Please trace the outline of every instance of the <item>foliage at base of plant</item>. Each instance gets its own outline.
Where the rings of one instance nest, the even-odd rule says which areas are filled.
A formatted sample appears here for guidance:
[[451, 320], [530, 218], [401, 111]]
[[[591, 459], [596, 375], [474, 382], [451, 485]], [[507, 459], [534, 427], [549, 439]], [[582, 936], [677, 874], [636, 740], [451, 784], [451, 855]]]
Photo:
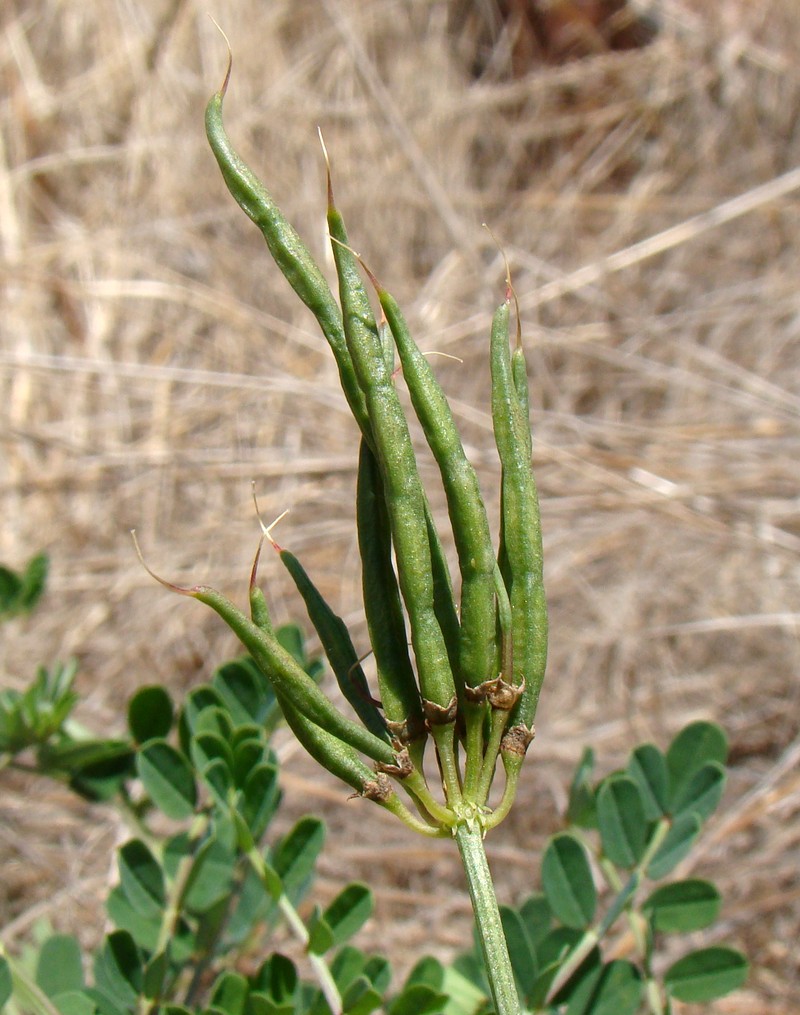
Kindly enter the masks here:
[[[703, 825], [719, 803], [725, 786], [728, 746], [724, 732], [716, 724], [700, 721], [688, 725], [676, 736], [665, 753], [649, 742], [633, 750], [624, 769], [593, 782], [594, 754], [587, 748], [578, 766], [570, 790], [566, 829], [549, 839], [541, 861], [541, 891], [532, 894], [518, 907], [501, 907], [501, 916], [520, 999], [528, 1011], [632, 1015], [644, 1009], [661, 1014], [670, 1011], [670, 999], [705, 1003], [740, 987], [747, 976], [748, 963], [741, 953], [723, 946], [695, 948], [663, 968], [662, 952], [675, 950], [665, 937], [707, 931], [719, 917], [722, 901], [716, 886], [704, 879], [673, 877], [696, 843]], [[484, 992], [489, 1007], [489, 988], [479, 947], [458, 957], [453, 967]]]
[[[49, 933], [15, 957], [0, 940], [0, 1006], [11, 1015], [288, 1015], [368, 1015], [379, 1008], [391, 1015], [476, 1015], [493, 1010], [480, 945], [446, 965], [430, 957], [422, 958], [399, 988], [393, 986], [390, 959], [350, 943], [372, 915], [373, 895], [366, 884], [348, 884], [325, 906], [312, 903], [314, 868], [324, 844], [324, 823], [306, 815], [280, 838], [272, 826], [281, 801], [278, 764], [269, 739], [282, 717], [274, 694], [248, 655], [219, 666], [208, 684], [195, 687], [177, 707], [162, 685], [143, 687], [128, 702], [126, 735], [115, 740], [94, 738], [73, 721], [75, 666], [42, 669], [24, 693], [0, 692], [5, 723], [0, 741], [0, 764], [65, 781], [79, 794], [118, 808], [132, 832], [116, 854], [117, 881], [105, 901], [112, 928], [92, 955], [84, 955], [75, 936]], [[679, 733], [664, 754], [652, 743], [634, 749], [624, 769], [594, 781], [594, 755], [587, 749], [571, 783], [566, 829], [551, 838], [543, 854], [538, 889], [517, 906], [499, 908], [522, 1011], [584, 1015], [668, 1013], [672, 999], [704, 1002], [737, 988], [745, 978], [748, 964], [738, 952], [721, 946], [697, 947], [665, 962], [666, 938], [707, 932], [720, 915], [721, 897], [710, 881], [674, 876], [723, 794], [727, 743], [719, 726], [697, 721]], [[275, 631], [281, 645], [314, 681], [323, 672], [320, 660], [306, 656], [301, 631], [291, 624]]]

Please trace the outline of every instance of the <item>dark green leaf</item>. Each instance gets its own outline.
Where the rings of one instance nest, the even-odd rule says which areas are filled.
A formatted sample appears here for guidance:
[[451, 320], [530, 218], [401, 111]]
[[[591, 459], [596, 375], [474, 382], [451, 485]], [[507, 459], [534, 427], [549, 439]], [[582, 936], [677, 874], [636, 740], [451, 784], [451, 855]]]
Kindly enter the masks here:
[[484, 985], [478, 987], [473, 977], [473, 971], [464, 972], [461, 968], [457, 968], [457, 963], [451, 963], [446, 967], [441, 992], [450, 998], [447, 1010], [452, 1015], [478, 1015], [484, 1011], [488, 1003], [488, 987]]
[[647, 840], [647, 825], [644, 806], [637, 784], [631, 778], [624, 776], [615, 776], [604, 781], [596, 797], [597, 822], [605, 855], [616, 865], [625, 869], [632, 869], [643, 855]]
[[388, 1015], [432, 1015], [443, 1010], [449, 999], [446, 994], [438, 992], [431, 987], [424, 984], [414, 984], [409, 986], [405, 986], [398, 996], [387, 1006]]
[[552, 913], [546, 898], [543, 893], [534, 893], [523, 902], [519, 909], [529, 939], [535, 949], [550, 930], [552, 920]]
[[[85, 798], [94, 801], [108, 800], [119, 792], [124, 783], [135, 775], [135, 756], [129, 743], [109, 740], [74, 743], [69, 753], [59, 748], [57, 758], [62, 769], [70, 774], [70, 787]], [[48, 758], [53, 757], [48, 744]]]
[[[551, 987], [553, 981], [566, 957], [574, 951], [584, 936], [580, 931], [566, 927], [557, 927], [546, 936], [537, 950], [540, 972], [527, 1000], [529, 1008], [535, 1009], [542, 1007]], [[576, 987], [593, 969], [601, 964], [601, 956], [599, 948], [595, 945], [567, 982], [558, 992], [555, 999], [556, 1003], [561, 1004], [567, 1001]]]
[[717, 919], [721, 906], [721, 896], [715, 886], [707, 881], [696, 879], [689, 879], [662, 886], [654, 891], [642, 905], [642, 911], [651, 917], [656, 930], [667, 932], [688, 932], [703, 929], [711, 924]]
[[298, 902], [310, 882], [316, 861], [324, 842], [325, 830], [323, 822], [316, 818], [308, 816], [301, 819], [281, 842], [272, 856], [272, 865], [283, 881], [285, 893], [293, 903]]
[[36, 983], [49, 998], [53, 998], [60, 994], [70, 991], [80, 991], [84, 985], [80, 944], [74, 936], [63, 934], [54, 934], [43, 943], [39, 951], [36, 969]]
[[378, 955], [371, 955], [367, 960], [364, 966], [364, 974], [372, 984], [379, 992], [384, 993], [388, 988], [391, 981], [392, 972], [390, 963], [384, 956]]
[[[272, 893], [271, 886], [269, 892], [258, 874], [250, 867], [246, 873], [239, 897], [227, 921], [226, 928], [226, 938], [231, 942], [242, 942], [250, 936], [258, 923], [263, 922], [269, 929], [274, 926], [278, 916], [275, 897]], [[280, 878], [272, 871], [278, 886], [280, 886]]]
[[258, 841], [264, 833], [280, 802], [280, 793], [277, 768], [271, 764], [260, 764], [249, 773], [243, 787], [243, 801], [240, 807], [240, 811], [250, 830], [254, 839]]
[[585, 748], [575, 772], [570, 788], [567, 815], [567, 820], [572, 824], [582, 827], [593, 827], [595, 819], [595, 799], [591, 781], [595, 761], [593, 749]]
[[305, 669], [308, 661], [306, 656], [305, 647], [305, 641], [302, 630], [296, 624], [286, 624], [278, 628], [276, 632], [276, 638], [283, 648]]
[[746, 979], [748, 972], [748, 962], [740, 952], [725, 947], [711, 947], [691, 953], [673, 964], [664, 975], [664, 984], [669, 994], [676, 999], [687, 1002], [705, 1002], [723, 996], [740, 987]]
[[627, 766], [627, 772], [637, 785], [641, 793], [647, 819], [652, 821], [661, 817], [666, 811], [668, 799], [669, 776], [665, 754], [652, 744], [643, 744], [633, 751]]
[[441, 962], [433, 956], [426, 956], [418, 961], [409, 973], [405, 983], [405, 987], [421, 984], [431, 987], [437, 991], [441, 990], [445, 975], [445, 970]]
[[224, 706], [215, 707], [211, 706], [204, 709], [198, 714], [195, 721], [194, 736], [198, 736], [205, 733], [215, 734], [228, 743], [232, 740], [234, 727], [231, 719]]
[[373, 987], [369, 980], [362, 975], [350, 985], [342, 998], [344, 1015], [368, 1015], [382, 1005], [383, 998]]
[[500, 906], [500, 913], [503, 929], [507, 944], [513, 972], [520, 993], [524, 998], [528, 994], [532, 987], [538, 972], [536, 957], [532, 944], [521, 916], [519, 912], [508, 906]]
[[334, 933], [323, 918], [319, 907], [315, 907], [313, 912], [307, 923], [309, 938], [306, 948], [311, 954], [322, 955], [334, 945]]
[[61, 1015], [94, 1015], [99, 1010], [86, 989], [79, 991], [68, 991], [58, 995], [52, 1000]]
[[488, 995], [489, 991], [484, 962], [480, 956], [474, 951], [457, 955], [451, 966], [461, 976], [484, 995]]
[[11, 569], [0, 565], [0, 617], [13, 616], [17, 611], [21, 598], [22, 581], [20, 575]]
[[639, 970], [629, 962], [622, 960], [614, 960], [606, 965], [593, 970], [582, 980], [578, 983], [570, 999], [566, 1015], [637, 1015], [644, 991], [644, 987]]
[[201, 776], [213, 799], [221, 808], [226, 809], [232, 801], [234, 793], [233, 780], [231, 770], [223, 759], [218, 758], [207, 763], [201, 771]]
[[148, 998], [160, 997], [166, 983], [171, 961], [171, 948], [168, 944], [168, 947], [149, 959], [144, 968], [143, 981], [143, 995]]
[[110, 892], [106, 901], [106, 908], [110, 919], [117, 929], [127, 931], [139, 947], [149, 952], [153, 951], [157, 945], [160, 929], [160, 918], [145, 918], [141, 913], [134, 909], [121, 886], [117, 885]]
[[182, 707], [179, 723], [179, 732], [181, 749], [188, 755], [189, 751], [189, 741], [192, 735], [198, 731], [198, 721], [200, 716], [206, 709], [213, 708], [224, 710], [224, 704], [220, 694], [210, 685], [204, 684], [195, 688], [187, 694]]
[[297, 971], [292, 961], [288, 958], [278, 953], [273, 953], [262, 965], [253, 982], [253, 987], [266, 994], [277, 1003], [286, 1002], [293, 1003], [298, 983]]
[[709, 762], [702, 766], [683, 787], [681, 792], [674, 797], [671, 804], [674, 817], [679, 817], [686, 813], [693, 813], [702, 821], [706, 820], [717, 807], [723, 794], [726, 781], [726, 770], [719, 762]]
[[700, 821], [695, 814], [688, 813], [673, 821], [661, 845], [651, 860], [647, 868], [647, 874], [650, 879], [657, 880], [669, 874], [679, 862], [687, 856], [695, 842], [700, 832]]
[[201, 845], [196, 854], [192, 868], [188, 876], [184, 900], [185, 907], [191, 911], [202, 913], [207, 911], [223, 899], [229, 896], [232, 891], [236, 861], [236, 854], [213, 835]]
[[258, 766], [265, 762], [265, 745], [261, 739], [253, 738], [238, 740], [238, 737], [233, 745], [233, 774], [235, 785], [241, 788], [252, 771]]
[[330, 963], [330, 970], [339, 991], [342, 995], [353, 982], [366, 973], [367, 958], [363, 951], [351, 945], [346, 945], [338, 950]]
[[371, 890], [365, 884], [353, 883], [344, 888], [326, 908], [323, 914], [323, 919], [332, 932], [334, 945], [341, 945], [356, 933], [371, 916], [373, 907], [373, 898]]
[[667, 761], [670, 787], [669, 800], [669, 809], [673, 810], [674, 802], [682, 796], [685, 787], [696, 773], [708, 762], [716, 762], [721, 765], [725, 764], [728, 752], [727, 738], [724, 732], [717, 724], [699, 721], [690, 724], [677, 734], [667, 751]]
[[586, 928], [592, 921], [596, 906], [596, 892], [586, 852], [579, 840], [569, 833], [562, 833], [553, 837], [547, 845], [542, 862], [542, 877], [543, 889], [551, 909], [562, 923], [571, 928]]
[[0, 566], [0, 618], [4, 619], [31, 612], [44, 592], [49, 565], [49, 558], [44, 554], [38, 554], [31, 559], [20, 574], [4, 566]]
[[172, 701], [166, 689], [159, 684], [142, 688], [133, 695], [128, 704], [128, 725], [134, 740], [141, 744], [150, 739], [166, 737], [172, 727], [174, 713]]
[[161, 868], [144, 842], [135, 839], [128, 842], [119, 850], [118, 859], [121, 886], [132, 906], [145, 917], [155, 917], [159, 915], [165, 904], [164, 878]]
[[268, 682], [252, 658], [248, 655], [229, 662], [217, 669], [212, 678], [212, 685], [218, 693], [236, 726], [253, 722], [261, 727], [271, 710], [275, 707], [275, 697]]
[[11, 971], [7, 961], [3, 956], [0, 956], [0, 1010], [5, 1005], [12, 995], [13, 989], [13, 981]]
[[136, 759], [138, 774], [147, 792], [157, 807], [167, 816], [177, 820], [186, 819], [192, 815], [197, 801], [197, 792], [192, 769], [185, 756], [164, 740], [151, 740], [139, 751]]
[[101, 994], [106, 995], [113, 1004], [126, 1008], [134, 1005], [141, 992], [142, 984], [142, 960], [139, 951], [130, 934], [125, 931], [116, 931], [107, 936], [95, 959], [94, 968], [95, 987]]
[[248, 983], [244, 976], [232, 971], [226, 971], [221, 974], [212, 988], [211, 1005], [226, 1015], [244, 1015], [246, 1006], [249, 989]]
[[49, 557], [44, 553], [33, 556], [26, 566], [22, 576], [20, 591], [19, 605], [24, 612], [29, 612], [36, 606], [44, 591], [49, 569]]
[[228, 740], [223, 738], [220, 734], [212, 732], [201, 732], [194, 736], [191, 741], [190, 756], [197, 770], [202, 771], [211, 763], [218, 760], [223, 762], [229, 773], [228, 784], [233, 786], [234, 755]]
[[248, 999], [247, 1011], [249, 1015], [296, 1015], [298, 1010], [292, 1002], [276, 1003], [266, 994], [251, 989]]

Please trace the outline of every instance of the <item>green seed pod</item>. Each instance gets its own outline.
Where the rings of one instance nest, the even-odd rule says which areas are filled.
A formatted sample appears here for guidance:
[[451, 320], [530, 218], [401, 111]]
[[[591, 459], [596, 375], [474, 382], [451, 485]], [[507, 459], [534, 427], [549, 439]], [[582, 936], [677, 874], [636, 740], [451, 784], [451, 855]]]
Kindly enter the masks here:
[[332, 350], [337, 363], [341, 384], [350, 408], [363, 433], [369, 433], [364, 402], [347, 348], [339, 308], [321, 271], [295, 230], [285, 218], [264, 186], [234, 149], [223, 126], [223, 104], [231, 70], [230, 61], [223, 87], [210, 100], [206, 108], [205, 121], [208, 140], [229, 191], [242, 209], [262, 232], [274, 260], [296, 293], [315, 316]]
[[447, 500], [461, 573], [460, 650], [460, 674], [468, 686], [476, 686], [492, 678], [495, 664], [495, 599], [494, 572], [496, 564], [489, 525], [475, 470], [467, 458], [448, 402], [428, 362], [413, 341], [404, 318], [395, 300], [382, 286], [377, 285], [378, 295], [395, 341], [413, 406], [440, 471]]
[[[278, 700], [287, 723], [297, 739], [310, 755], [320, 764], [338, 778], [354, 789], [362, 796], [370, 794], [370, 787], [376, 785], [376, 775], [361, 759], [353, 748], [311, 721], [303, 711], [297, 708], [292, 700], [279, 695]], [[389, 784], [389, 792], [393, 792]]]
[[400, 739], [416, 740], [424, 733], [424, 724], [420, 697], [408, 650], [407, 635], [397, 579], [392, 560], [389, 521], [378, 463], [364, 440], [360, 445], [357, 493], [357, 521], [360, 557], [362, 562], [362, 585], [366, 619], [377, 669], [380, 694], [384, 713], [392, 728], [400, 733]]
[[492, 412], [496, 443], [502, 467], [502, 530], [499, 560], [508, 589], [512, 612], [513, 682], [519, 686], [524, 685], [524, 692], [511, 718], [511, 725], [532, 726], [545, 669], [547, 648], [547, 614], [544, 593], [541, 531], [537, 493], [530, 463], [530, 429], [514, 380], [508, 337], [509, 307], [507, 302], [496, 311], [493, 319], [491, 337]]
[[344, 621], [331, 609], [309, 577], [297, 558], [287, 550], [279, 549], [280, 558], [293, 580], [305, 603], [309, 618], [316, 631], [343, 695], [368, 730], [388, 743], [390, 739], [385, 722], [374, 703], [364, 672]]
[[[348, 347], [362, 336], [377, 334], [384, 353], [385, 367], [391, 379], [394, 366], [394, 348], [390, 329], [377, 326], [359, 270], [360, 259], [349, 247], [347, 233], [343, 219], [334, 203], [329, 166], [328, 169], [328, 225], [339, 282], [339, 292]], [[459, 623], [452, 592], [452, 584], [446, 559], [424, 491], [420, 485], [420, 492], [424, 505], [431, 561], [434, 611], [444, 638], [451, 670], [457, 673]], [[378, 454], [374, 436], [366, 436], [370, 448]]]
[[261, 551], [263, 546], [264, 536], [261, 537], [251, 572], [249, 595], [251, 617], [252, 623], [270, 637], [275, 636], [268, 605], [263, 592], [257, 585], [257, 574]]
[[314, 682], [278, 642], [241, 613], [229, 600], [211, 588], [201, 586], [190, 590], [189, 594], [208, 605], [221, 616], [247, 649], [271, 684], [277, 696], [287, 699], [311, 721], [354, 748], [376, 761], [390, 765], [395, 763], [395, 755], [389, 744], [340, 713]]
[[427, 504], [419, 476], [407, 423], [388, 368], [380, 338], [365, 319], [359, 307], [352, 307], [348, 280], [354, 255], [339, 243], [333, 243], [333, 253], [340, 280], [340, 297], [344, 309], [345, 333], [349, 351], [367, 406], [373, 448], [381, 470], [397, 562], [400, 588], [408, 616], [422, 697], [445, 708], [455, 695], [455, 685], [445, 642], [435, 609], [431, 551], [426, 525]]

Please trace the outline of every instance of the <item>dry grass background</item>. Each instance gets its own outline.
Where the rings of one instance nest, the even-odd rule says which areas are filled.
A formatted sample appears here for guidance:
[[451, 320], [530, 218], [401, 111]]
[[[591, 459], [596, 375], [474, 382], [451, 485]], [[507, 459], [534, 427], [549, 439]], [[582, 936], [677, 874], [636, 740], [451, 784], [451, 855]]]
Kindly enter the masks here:
[[[469, 78], [464, 55], [470, 40], [448, 21], [444, 0], [232, 0], [213, 11], [231, 37], [236, 62], [226, 110], [230, 133], [320, 256], [324, 256], [322, 163], [314, 130], [321, 124], [332, 154], [337, 192], [355, 244], [405, 305], [422, 346], [462, 357], [436, 362], [487, 490], [497, 487], [485, 368], [489, 315], [502, 293], [503, 266], [480, 222], [488, 221], [508, 252], [525, 312], [552, 628], [551, 664], [519, 806], [489, 842], [501, 896], [509, 901], [535, 884], [530, 853], [556, 825], [568, 773], [589, 740], [608, 768], [643, 738], [664, 742], [692, 717], [718, 718], [731, 734], [733, 769], [726, 800], [691, 868], [719, 879], [727, 898], [719, 934], [748, 951], [755, 969], [746, 990], [714, 1006], [714, 1012], [787, 1013], [799, 1010], [800, 798], [798, 681], [800, 598], [800, 297], [798, 293], [800, 177], [784, 176], [800, 164], [800, 9], [794, 0], [659, 1], [661, 32], [647, 49], [535, 69], [523, 79]], [[135, 525], [150, 563], [175, 581], [208, 581], [241, 595], [257, 538], [249, 481], [256, 479], [266, 517], [292, 508], [280, 531], [364, 640], [353, 524], [355, 438], [325, 345], [269, 261], [260, 238], [226, 194], [203, 138], [202, 107], [224, 72], [224, 46], [201, 5], [190, 0], [9, 0], [1, 16], [0, 243], [2, 247], [0, 560], [17, 566], [40, 547], [52, 554], [52, 581], [44, 610], [3, 632], [3, 679], [22, 687], [39, 661], [78, 655], [83, 723], [96, 730], [119, 730], [125, 696], [144, 682], [165, 681], [180, 695], [236, 649], [214, 615], [153, 585], [134, 558], [128, 530]], [[331, 823], [319, 890], [324, 898], [346, 877], [367, 877], [377, 889], [378, 910], [364, 944], [391, 952], [401, 969], [427, 948], [446, 956], [463, 943], [469, 914], [452, 849], [423, 844], [380, 815], [369, 820], [282, 737], [288, 819], [319, 808]], [[113, 816], [21, 775], [4, 773], [0, 787], [0, 911], [7, 941], [18, 946], [40, 917], [96, 940], [112, 844], [126, 833]], [[277, 561], [266, 559], [261, 572], [279, 620], [301, 615]]]

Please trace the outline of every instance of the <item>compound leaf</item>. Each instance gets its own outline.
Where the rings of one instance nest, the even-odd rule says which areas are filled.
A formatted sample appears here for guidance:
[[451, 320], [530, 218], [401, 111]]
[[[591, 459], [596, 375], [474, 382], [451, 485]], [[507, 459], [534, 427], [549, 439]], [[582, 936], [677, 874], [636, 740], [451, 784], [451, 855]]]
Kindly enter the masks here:
[[174, 716], [174, 710], [171, 697], [162, 685], [153, 685], [139, 689], [130, 700], [128, 706], [128, 725], [134, 741], [141, 744], [152, 739], [166, 737], [172, 727]]
[[721, 895], [711, 882], [698, 879], [689, 879], [662, 886], [652, 892], [642, 906], [642, 911], [651, 917], [654, 927], [657, 931], [672, 932], [689, 932], [703, 929], [711, 924], [717, 919], [721, 906]]
[[666, 811], [669, 787], [669, 774], [665, 754], [654, 745], [647, 743], [639, 746], [632, 753], [627, 766], [627, 773], [637, 785], [641, 794], [647, 819], [652, 821], [661, 817]]
[[747, 977], [749, 963], [739, 951], [725, 947], [709, 947], [689, 954], [676, 962], [665, 972], [664, 983], [669, 994], [677, 1000], [688, 1002], [705, 1002], [725, 995], [741, 986]]
[[647, 823], [644, 804], [637, 784], [632, 778], [625, 776], [616, 776], [604, 781], [597, 795], [597, 821], [604, 853], [614, 864], [625, 869], [632, 869], [643, 855], [647, 841]]
[[564, 925], [571, 928], [585, 929], [591, 922], [595, 913], [597, 897], [591, 870], [585, 848], [576, 837], [568, 833], [561, 833], [551, 838], [546, 848], [542, 863], [542, 879], [543, 889], [551, 910]]
[[716, 762], [722, 765], [726, 762], [728, 751], [727, 737], [721, 727], [710, 722], [698, 721], [690, 724], [678, 733], [668, 748], [666, 757], [669, 774], [670, 791], [669, 796], [669, 807], [671, 811], [675, 801], [681, 797], [685, 787], [696, 773], [708, 762]]
[[661, 845], [654, 855], [647, 868], [647, 875], [652, 879], [657, 880], [669, 874], [674, 868], [690, 851], [699, 834], [701, 825], [699, 818], [694, 813], [687, 813], [673, 821]]
[[192, 768], [184, 755], [162, 739], [148, 741], [136, 756], [137, 772], [147, 792], [156, 806], [168, 817], [178, 820], [189, 818], [193, 814], [197, 799], [197, 791]]

